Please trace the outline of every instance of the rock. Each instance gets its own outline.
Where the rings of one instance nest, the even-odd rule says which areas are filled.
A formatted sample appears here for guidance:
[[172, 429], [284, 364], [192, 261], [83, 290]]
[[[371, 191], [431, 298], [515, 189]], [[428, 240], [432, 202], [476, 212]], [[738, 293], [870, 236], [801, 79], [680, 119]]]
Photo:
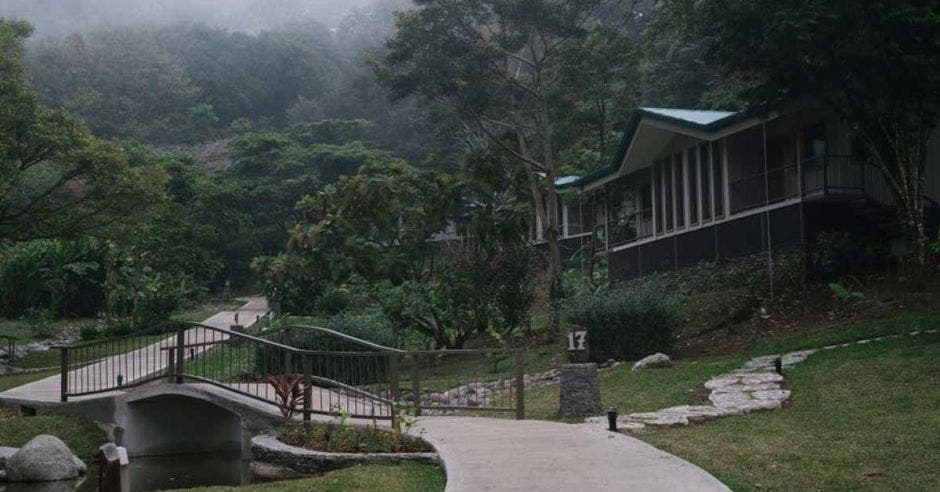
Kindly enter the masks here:
[[282, 480], [299, 478], [304, 475], [288, 467], [284, 466], [256, 461], [250, 461], [250, 469], [253, 476], [265, 480]]
[[27, 482], [69, 480], [79, 477], [87, 468], [83, 462], [73, 455], [67, 446], [56, 437], [47, 435], [40, 435], [30, 440], [27, 444], [8, 459], [6, 469], [9, 482]]
[[671, 367], [673, 364], [671, 360], [667, 355], [661, 353], [657, 353], [646, 357], [635, 363], [632, 369], [634, 371], [649, 368], [654, 368]]
[[11, 447], [4, 447], [0, 446], [0, 470], [5, 470], [7, 460], [16, 453], [20, 449]]

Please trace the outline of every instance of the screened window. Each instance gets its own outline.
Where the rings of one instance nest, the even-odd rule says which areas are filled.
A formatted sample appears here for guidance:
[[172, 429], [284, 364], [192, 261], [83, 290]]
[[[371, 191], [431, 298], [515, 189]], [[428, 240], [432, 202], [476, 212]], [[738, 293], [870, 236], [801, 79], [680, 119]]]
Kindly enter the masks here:
[[672, 173], [672, 166], [671, 159], [667, 158], [660, 167], [661, 173], [660, 172], [663, 192], [665, 223], [666, 230], [669, 231], [674, 228], [674, 214], [672, 187], [673, 180]]
[[714, 204], [715, 202], [714, 217], [719, 218], [724, 216], [724, 191], [723, 154], [723, 147], [720, 140], [712, 143], [712, 153], [711, 157], [713, 176]]
[[674, 194], [676, 198], [676, 228], [682, 228], [685, 224], [685, 198], [684, 181], [685, 175], [683, 171], [683, 152], [673, 155], [674, 182]]
[[698, 164], [697, 162], [696, 147], [692, 147], [687, 150], [688, 176], [690, 224], [698, 224], [699, 182]]
[[709, 148], [707, 143], [700, 145], [698, 151], [698, 158], [697, 166], [699, 170], [699, 174], [701, 183], [701, 216], [703, 221], [707, 221], [711, 219], [711, 191], [712, 187], [711, 180], [711, 162], [709, 158]]

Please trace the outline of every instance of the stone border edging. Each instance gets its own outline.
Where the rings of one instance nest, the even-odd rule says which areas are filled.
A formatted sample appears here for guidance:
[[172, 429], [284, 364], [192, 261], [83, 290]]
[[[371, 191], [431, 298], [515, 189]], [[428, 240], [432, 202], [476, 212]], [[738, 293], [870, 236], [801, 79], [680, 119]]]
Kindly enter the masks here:
[[319, 475], [329, 471], [358, 465], [379, 464], [395, 464], [407, 462], [427, 463], [442, 467], [442, 461], [437, 453], [334, 453], [310, 450], [285, 444], [272, 435], [258, 435], [251, 439], [252, 469], [268, 471], [279, 476], [270, 476], [265, 478], [291, 478], [307, 475]]
[[[784, 377], [775, 372], [774, 362], [779, 356], [783, 369], [792, 368], [816, 352], [923, 334], [934, 334], [940, 330], [921, 330], [905, 334], [889, 335], [846, 343], [829, 345], [819, 348], [756, 357], [746, 362], [742, 367], [708, 380], [704, 385], [709, 392], [710, 405], [684, 405], [671, 407], [652, 412], [643, 412], [618, 416], [618, 426], [621, 430], [630, 432], [644, 429], [648, 426], [661, 428], [688, 425], [692, 423], [763, 410], [776, 410], [790, 399], [791, 391], [783, 388]], [[606, 417], [591, 417], [586, 421], [607, 425]]]

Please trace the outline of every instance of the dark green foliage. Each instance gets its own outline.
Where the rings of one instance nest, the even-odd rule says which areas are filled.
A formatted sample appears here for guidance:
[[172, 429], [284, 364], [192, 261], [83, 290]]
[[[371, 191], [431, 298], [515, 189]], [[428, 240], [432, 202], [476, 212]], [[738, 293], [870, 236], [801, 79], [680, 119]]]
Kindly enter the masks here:
[[349, 296], [344, 290], [331, 286], [322, 292], [317, 302], [317, 308], [319, 312], [329, 315], [335, 315], [340, 313], [348, 307], [350, 302]]
[[311, 268], [311, 263], [295, 255], [282, 254], [275, 257], [265, 257], [254, 259], [252, 266], [262, 278], [265, 294], [270, 302], [279, 304], [282, 312], [299, 315], [316, 313], [318, 308], [318, 300], [321, 293], [328, 287], [324, 278]]
[[672, 353], [676, 342], [676, 330], [682, 319], [682, 308], [680, 299], [658, 288], [648, 287], [636, 290], [614, 290], [573, 307], [568, 314], [570, 323], [587, 328], [591, 359], [597, 363], [610, 359], [625, 360], [636, 360], [657, 352]]
[[327, 327], [351, 336], [389, 347], [398, 347], [403, 345], [391, 322], [382, 310], [378, 307], [372, 306], [357, 311], [349, 310], [344, 311], [330, 318]]
[[118, 226], [138, 221], [159, 198], [159, 187], [163, 178], [158, 170], [133, 168], [117, 147], [93, 137], [80, 121], [64, 111], [41, 105], [22, 66], [23, 44], [32, 31], [28, 23], [0, 19], [0, 145], [0, 237], [4, 240], [27, 240], [32, 238], [73, 237], [84, 234], [117, 235]]
[[11, 245], [0, 249], [0, 310], [4, 316], [18, 317], [32, 310], [48, 309], [56, 316], [70, 315], [77, 316], [95, 316], [101, 307], [105, 296], [104, 285], [108, 268], [115, 260], [115, 251], [112, 245], [101, 240], [87, 239], [74, 241], [39, 240]]
[[890, 251], [884, 243], [870, 238], [862, 237], [843, 231], [832, 231], [818, 234], [814, 243], [808, 253], [810, 265], [810, 271], [821, 280], [837, 278], [846, 275], [870, 272], [885, 267], [890, 256]]

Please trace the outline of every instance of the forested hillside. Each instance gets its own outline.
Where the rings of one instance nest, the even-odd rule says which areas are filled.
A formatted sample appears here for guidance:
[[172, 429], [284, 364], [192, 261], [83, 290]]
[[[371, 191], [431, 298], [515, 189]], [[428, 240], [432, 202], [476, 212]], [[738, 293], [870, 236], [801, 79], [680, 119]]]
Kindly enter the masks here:
[[[3, 34], [8, 107], [19, 103], [19, 117], [6, 123], [15, 144], [7, 149], [2, 215], [3, 248], [0, 288], [5, 315], [100, 315], [139, 324], [212, 293], [261, 288], [295, 312], [336, 312], [352, 298], [384, 299], [380, 324], [414, 325], [438, 318], [425, 334], [441, 344], [458, 344], [496, 324], [520, 327], [532, 298], [532, 271], [541, 262], [522, 254], [533, 212], [525, 179], [503, 151], [443, 99], [397, 91], [389, 63], [390, 43], [415, 6], [408, 0], [351, 1], [233, 2], [118, 2], [99, 0], [48, 4], [16, 1], [5, 3], [0, 13], [26, 22], [3, 21]], [[661, 36], [650, 20], [651, 5], [610, 1], [591, 7], [591, 18], [550, 20], [573, 23], [572, 41], [558, 51], [546, 100], [550, 105], [560, 171], [577, 174], [603, 165], [631, 108], [669, 93], [662, 103], [700, 104], [708, 81], [694, 61], [695, 49], [659, 48], [680, 39]], [[441, 257], [423, 244], [449, 220], [485, 241]], [[663, 72], [678, 62], [701, 84], [675, 95]], [[487, 312], [468, 321], [461, 313], [488, 305]], [[473, 80], [452, 79], [472, 91]], [[19, 134], [39, 140], [24, 147]]]

